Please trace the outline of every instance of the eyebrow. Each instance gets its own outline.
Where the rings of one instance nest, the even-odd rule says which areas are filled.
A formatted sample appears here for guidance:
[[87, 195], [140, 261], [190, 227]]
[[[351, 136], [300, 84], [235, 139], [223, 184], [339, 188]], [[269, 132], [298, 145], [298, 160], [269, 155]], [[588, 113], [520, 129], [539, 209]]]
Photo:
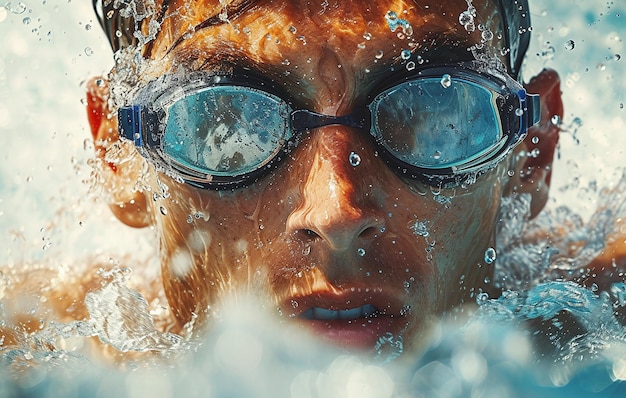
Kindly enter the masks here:
[[[244, 0], [236, 4], [228, 5], [224, 11], [228, 16], [228, 18], [222, 17], [221, 13], [212, 16], [193, 27], [193, 33], [196, 33], [201, 30], [206, 28], [215, 26], [226, 23], [233, 19], [235, 19], [246, 12], [256, 4], [258, 0]], [[176, 41], [170, 46], [166, 52], [167, 55], [176, 48], [190, 36], [183, 35], [178, 37]], [[163, 0], [162, 7], [158, 22], [161, 24], [166, 12], [169, 5], [170, 0]], [[150, 52], [152, 48], [150, 45]]]

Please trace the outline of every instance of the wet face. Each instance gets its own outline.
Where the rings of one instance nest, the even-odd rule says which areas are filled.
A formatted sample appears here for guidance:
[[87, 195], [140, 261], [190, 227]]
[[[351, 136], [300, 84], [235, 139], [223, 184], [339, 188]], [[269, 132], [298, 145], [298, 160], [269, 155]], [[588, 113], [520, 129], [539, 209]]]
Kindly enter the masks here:
[[[470, 303], [491, 270], [483, 261], [485, 250], [493, 244], [494, 229], [508, 165], [502, 165], [480, 177], [476, 183], [441, 189], [407, 178], [392, 170], [378, 155], [367, 132], [338, 124], [311, 130], [275, 169], [247, 187], [217, 192], [195, 188], [158, 173], [153, 191], [167, 194], [149, 201], [160, 240], [163, 279], [169, 302], [180, 325], [191, 320], [193, 313], [208, 319], [228, 292], [249, 292], [260, 298], [261, 305], [276, 311], [278, 320], [292, 322], [335, 344], [372, 350], [377, 339], [387, 333], [404, 338], [405, 345], [417, 345], [433, 320], [464, 301]], [[492, 5], [476, 2], [477, 20], [494, 33], [494, 39], [481, 43], [481, 31], [469, 33], [459, 23], [459, 15], [468, 8], [466, 0], [444, 2], [418, 1], [324, 2], [313, 6], [305, 2], [261, 2], [227, 22], [204, 28], [173, 44], [186, 30], [219, 13], [219, 9], [170, 4], [160, 35], [149, 50], [154, 76], [176, 70], [235, 70], [244, 68], [282, 87], [300, 106], [329, 116], [351, 113], [381, 81], [406, 68], [406, 62], [438, 64], [474, 58], [468, 48], [477, 44], [497, 55], [502, 45], [497, 35], [501, 28]], [[408, 22], [411, 29], [394, 28], [385, 18], [389, 9]], [[403, 60], [401, 50], [411, 50], [411, 59]]]

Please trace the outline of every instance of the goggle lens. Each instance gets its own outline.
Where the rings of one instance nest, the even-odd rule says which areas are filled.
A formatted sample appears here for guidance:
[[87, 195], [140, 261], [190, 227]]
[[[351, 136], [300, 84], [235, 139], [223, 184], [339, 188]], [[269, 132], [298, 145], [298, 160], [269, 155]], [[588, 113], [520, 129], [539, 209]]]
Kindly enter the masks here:
[[244, 175], [261, 167], [271, 159], [290, 137], [289, 118], [290, 109], [286, 103], [278, 97], [252, 88], [233, 86], [214, 86], [208, 87], [175, 101], [166, 111], [167, 115], [166, 125], [162, 140], [163, 154], [179, 166], [204, 174], [223, 176]]
[[429, 169], [449, 168], [464, 165], [496, 148], [503, 137], [503, 128], [496, 102], [500, 95], [492, 90], [469, 81], [454, 79], [445, 82], [439, 77], [408, 81], [383, 92], [374, 99], [370, 106], [372, 114], [372, 131], [379, 143], [400, 160], [417, 167]]

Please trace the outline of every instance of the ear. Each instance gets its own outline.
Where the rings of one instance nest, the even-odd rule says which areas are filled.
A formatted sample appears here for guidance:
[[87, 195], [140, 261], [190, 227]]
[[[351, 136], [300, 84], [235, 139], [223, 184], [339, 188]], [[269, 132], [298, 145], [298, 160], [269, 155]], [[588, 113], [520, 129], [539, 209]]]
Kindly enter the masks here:
[[554, 70], [544, 69], [541, 73], [532, 79], [526, 86], [527, 93], [540, 94], [541, 104], [541, 122], [530, 129], [524, 141], [516, 150], [514, 155], [516, 167], [515, 173], [510, 182], [510, 192], [531, 193], [531, 217], [536, 216], [544, 207], [548, 199], [554, 153], [557, 145], [560, 128], [558, 123], [553, 121], [557, 115], [559, 122], [563, 116], [563, 108], [559, 76]]
[[133, 227], [145, 227], [152, 224], [151, 214], [145, 194], [137, 187], [137, 183], [141, 177], [144, 165], [144, 161], [130, 142], [124, 142], [119, 140], [117, 125], [117, 120], [109, 108], [109, 94], [108, 81], [101, 77], [96, 77], [89, 80], [87, 84], [87, 111], [89, 124], [93, 138], [96, 155], [100, 162], [99, 173], [97, 180], [104, 192], [110, 208], [115, 216], [124, 223]]

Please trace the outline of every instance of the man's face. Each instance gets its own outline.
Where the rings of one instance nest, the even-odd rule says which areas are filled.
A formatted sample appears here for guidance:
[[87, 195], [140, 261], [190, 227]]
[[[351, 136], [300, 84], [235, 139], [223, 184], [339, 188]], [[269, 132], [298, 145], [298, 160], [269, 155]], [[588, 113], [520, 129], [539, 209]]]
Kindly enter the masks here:
[[[322, 338], [338, 345], [371, 349], [379, 337], [388, 333], [404, 339], [405, 346], [419, 340], [435, 318], [459, 303], [470, 302], [491, 270], [483, 261], [485, 250], [491, 246], [508, 164], [504, 164], [481, 176], [475, 184], [442, 189], [400, 176], [379, 157], [367, 132], [338, 124], [312, 129], [273, 171], [246, 187], [220, 192], [195, 188], [158, 174], [168, 193], [150, 203], [160, 240], [163, 280], [170, 305], [181, 325], [195, 314], [208, 318], [228, 292], [246, 291], [259, 297], [259, 304], [274, 310], [283, 322], [293, 322]], [[473, 58], [469, 48], [477, 43], [495, 54], [500, 54], [500, 22], [493, 5], [478, 0], [476, 25], [485, 24], [495, 38], [485, 41], [478, 28], [470, 34], [459, 22], [459, 15], [469, 7], [466, 1], [416, 1], [319, 2], [314, 6], [305, 1], [275, 2], [261, 1], [250, 10], [229, 20], [190, 34], [171, 50], [173, 42], [189, 28], [220, 12], [217, 8], [170, 4], [162, 31], [152, 47], [150, 57], [158, 61], [158, 75], [182, 68], [211, 71], [242, 65], [276, 84], [310, 110], [329, 115], [350, 114], [380, 82], [405, 69], [407, 61], [434, 65]], [[394, 28], [385, 17], [390, 10], [410, 25], [410, 29]], [[409, 60], [402, 60], [403, 49], [414, 53]]]

